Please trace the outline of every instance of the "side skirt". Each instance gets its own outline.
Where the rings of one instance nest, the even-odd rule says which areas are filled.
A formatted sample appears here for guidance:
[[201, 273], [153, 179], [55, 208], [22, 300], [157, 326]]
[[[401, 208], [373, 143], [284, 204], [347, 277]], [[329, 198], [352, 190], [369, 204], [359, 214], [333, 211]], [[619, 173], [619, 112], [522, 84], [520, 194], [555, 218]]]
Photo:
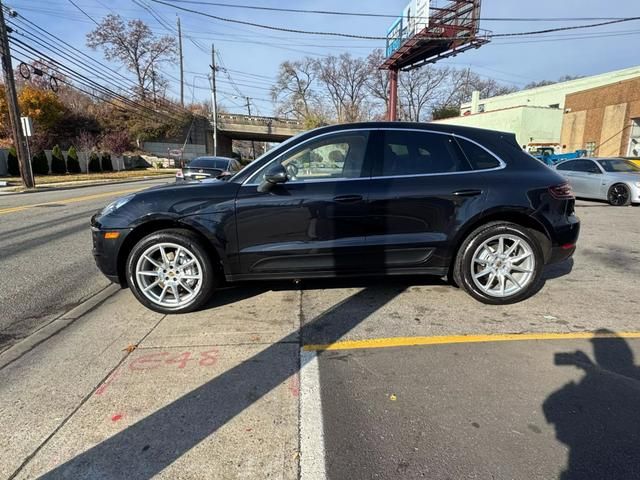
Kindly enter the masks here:
[[425, 268], [409, 268], [391, 269], [384, 271], [360, 272], [342, 272], [328, 271], [300, 272], [290, 271], [262, 273], [241, 274], [225, 275], [225, 279], [229, 282], [236, 282], [254, 280], [289, 280], [302, 279], [325, 278], [353, 278], [364, 277], [397, 276], [423, 275], [440, 276], [446, 276], [449, 268], [433, 267]]

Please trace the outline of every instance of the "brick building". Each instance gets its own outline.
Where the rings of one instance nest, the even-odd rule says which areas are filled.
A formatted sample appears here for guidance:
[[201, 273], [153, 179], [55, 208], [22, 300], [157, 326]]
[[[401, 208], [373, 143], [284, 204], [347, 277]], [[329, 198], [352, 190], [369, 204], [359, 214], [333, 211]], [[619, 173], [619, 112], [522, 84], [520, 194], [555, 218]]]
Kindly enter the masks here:
[[586, 149], [588, 154], [600, 157], [615, 156], [640, 156], [640, 77], [569, 94], [566, 96], [561, 136], [561, 142], [565, 151], [573, 151], [577, 149]]

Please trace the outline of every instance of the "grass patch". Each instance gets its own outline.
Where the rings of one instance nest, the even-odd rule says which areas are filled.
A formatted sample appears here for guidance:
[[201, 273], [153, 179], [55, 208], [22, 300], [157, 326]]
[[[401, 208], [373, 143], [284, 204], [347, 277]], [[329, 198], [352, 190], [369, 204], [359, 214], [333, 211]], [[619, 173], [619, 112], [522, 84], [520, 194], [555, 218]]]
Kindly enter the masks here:
[[[123, 180], [148, 176], [174, 175], [177, 169], [165, 168], [167, 169], [158, 169], [151, 168], [147, 169], [141, 169], [111, 172], [56, 175], [45, 175], [47, 176], [36, 175], [35, 178], [36, 185], [41, 185], [65, 182], [81, 182], [101, 180]], [[22, 183], [20, 177], [0, 177], [0, 181], [7, 181], [11, 185], [18, 185]]]

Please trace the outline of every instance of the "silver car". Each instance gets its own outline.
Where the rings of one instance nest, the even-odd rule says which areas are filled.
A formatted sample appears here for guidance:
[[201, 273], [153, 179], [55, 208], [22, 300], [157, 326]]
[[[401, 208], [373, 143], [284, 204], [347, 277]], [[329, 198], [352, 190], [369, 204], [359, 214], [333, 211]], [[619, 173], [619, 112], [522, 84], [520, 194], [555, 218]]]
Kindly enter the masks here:
[[627, 160], [619, 158], [581, 158], [560, 162], [554, 167], [557, 171], [567, 178], [577, 197], [592, 199], [607, 200], [612, 206], [622, 206], [640, 202], [640, 168]]

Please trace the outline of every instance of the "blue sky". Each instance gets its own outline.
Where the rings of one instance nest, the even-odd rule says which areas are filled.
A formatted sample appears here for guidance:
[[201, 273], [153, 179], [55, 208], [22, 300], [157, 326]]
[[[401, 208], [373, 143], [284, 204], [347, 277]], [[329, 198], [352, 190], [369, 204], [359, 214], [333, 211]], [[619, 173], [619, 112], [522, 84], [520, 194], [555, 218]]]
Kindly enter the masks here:
[[[236, 86], [232, 85], [224, 73], [219, 74], [220, 103], [232, 111], [244, 111], [239, 95], [252, 97], [253, 109], [266, 116], [272, 112], [269, 89], [281, 61], [304, 57], [346, 52], [365, 57], [374, 47], [384, 48], [384, 41], [329, 38], [277, 32], [221, 22], [146, 1], [169, 23], [174, 24], [179, 13], [184, 34], [192, 38], [184, 40], [186, 80], [185, 100], [209, 100], [208, 81], [204, 77], [208, 72], [211, 43], [214, 42]], [[565, 75], [589, 75], [632, 66], [638, 62], [637, 50], [640, 21], [583, 31], [567, 32], [560, 35], [522, 39], [496, 40], [478, 50], [470, 51], [443, 62], [458, 67], [470, 67], [480, 74], [521, 87], [530, 81], [555, 78]], [[640, 15], [636, 0], [535, 0], [483, 0], [482, 17], [623, 17]], [[267, 12], [232, 8], [181, 4], [187, 7], [234, 19], [307, 30], [345, 32], [366, 35], [383, 36], [392, 20], [385, 18], [348, 17]], [[85, 35], [94, 25], [67, 0], [16, 0], [5, 2], [31, 21], [100, 59], [100, 53], [85, 49]], [[400, 14], [406, 0], [363, 0], [350, 2], [335, 0], [279, 0], [259, 1], [219, 0], [224, 3], [296, 8]], [[73, 0], [96, 20], [113, 11], [127, 18], [142, 18], [158, 33], [169, 34], [166, 29], [146, 11], [129, 0]], [[483, 21], [481, 27], [498, 33], [535, 30], [564, 25], [568, 22], [521, 21], [517, 22]], [[163, 71], [174, 78], [178, 76], [177, 65], [163, 65]], [[177, 97], [178, 83], [170, 77], [172, 94]], [[617, 33], [617, 36], [603, 37], [599, 33]], [[591, 23], [586, 21], [575, 21], [567, 24]], [[203, 47], [203, 52], [191, 40]]]

